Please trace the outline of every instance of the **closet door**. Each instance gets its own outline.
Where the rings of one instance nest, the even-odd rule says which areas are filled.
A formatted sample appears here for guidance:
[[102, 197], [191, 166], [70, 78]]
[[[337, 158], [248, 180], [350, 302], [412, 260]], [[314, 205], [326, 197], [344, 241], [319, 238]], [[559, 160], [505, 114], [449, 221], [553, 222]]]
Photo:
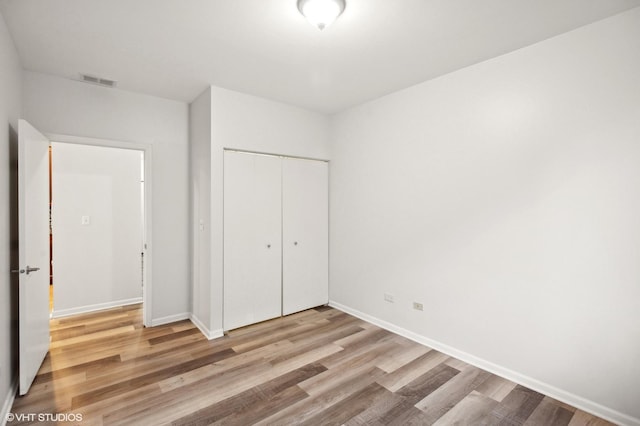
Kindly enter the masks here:
[[281, 236], [281, 158], [235, 152], [225, 151], [224, 160], [224, 329], [228, 330], [280, 316], [281, 312], [281, 261], [282, 257]]
[[328, 303], [328, 163], [319, 161], [285, 158], [282, 162], [282, 193], [283, 231], [283, 315], [289, 314]]

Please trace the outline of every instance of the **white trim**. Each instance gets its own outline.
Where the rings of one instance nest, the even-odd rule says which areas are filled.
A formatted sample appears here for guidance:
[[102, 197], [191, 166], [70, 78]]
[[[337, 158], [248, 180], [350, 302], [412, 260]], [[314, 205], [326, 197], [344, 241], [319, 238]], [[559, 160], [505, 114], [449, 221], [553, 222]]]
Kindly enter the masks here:
[[150, 326], [153, 327], [167, 324], [190, 319], [191, 313], [187, 312], [177, 314], [168, 316], [154, 319], [151, 320]]
[[203, 322], [198, 319], [194, 314], [190, 314], [190, 320], [200, 331], [208, 340], [211, 340], [225, 336], [222, 329], [211, 331], [210, 332]]
[[127, 299], [122, 300], [89, 305], [66, 309], [60, 310], [56, 310], [54, 309], [51, 313], [51, 318], [58, 318], [104, 310], [113, 308], [118, 307], [142, 303], [143, 300], [141, 296], [137, 298]]
[[12, 382], [0, 412], [0, 425], [6, 425], [7, 416], [11, 409], [17, 393], [18, 389], [18, 382], [16, 377]]
[[153, 256], [152, 250], [153, 246], [152, 241], [152, 212], [153, 208], [152, 197], [153, 190], [152, 181], [153, 159], [153, 148], [152, 144], [134, 142], [120, 141], [105, 139], [49, 133], [44, 134], [52, 142], [76, 144], [116, 148], [144, 151], [144, 191], [145, 202], [144, 215], [144, 234], [146, 239], [144, 252], [143, 303], [143, 325], [152, 327], [152, 262]]
[[296, 159], [314, 161], [319, 161], [324, 162], [329, 164], [330, 160], [311, 157], [296, 156], [290, 155], [270, 153], [257, 151], [246, 150], [234, 148], [223, 148], [223, 152], [227, 151], [245, 154], [259, 155], [262, 156], [276, 157], [284, 159]]
[[538, 392], [619, 425], [634, 426], [640, 426], [640, 419], [630, 416], [574, 394], [501, 366], [480, 358], [437, 341], [413, 332], [334, 301], [330, 301], [328, 305], [384, 329], [458, 359]]

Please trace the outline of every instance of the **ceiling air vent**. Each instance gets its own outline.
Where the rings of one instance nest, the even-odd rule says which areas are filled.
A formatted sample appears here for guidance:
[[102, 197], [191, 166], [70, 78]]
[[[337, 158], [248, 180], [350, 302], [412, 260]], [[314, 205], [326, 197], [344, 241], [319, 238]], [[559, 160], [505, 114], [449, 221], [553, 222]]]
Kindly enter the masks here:
[[85, 74], [81, 74], [81, 80], [88, 83], [100, 85], [105, 87], [109, 87], [111, 88], [116, 86], [117, 82], [113, 80], [107, 79]]

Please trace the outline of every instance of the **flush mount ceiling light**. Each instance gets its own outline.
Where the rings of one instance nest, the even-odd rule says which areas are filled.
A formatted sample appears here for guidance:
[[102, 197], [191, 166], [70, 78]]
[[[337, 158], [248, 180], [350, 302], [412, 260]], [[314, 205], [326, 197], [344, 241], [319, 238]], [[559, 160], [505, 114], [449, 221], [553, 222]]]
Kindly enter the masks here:
[[331, 25], [344, 10], [346, 5], [344, 0], [297, 0], [297, 6], [302, 15], [306, 17], [308, 21], [321, 30]]

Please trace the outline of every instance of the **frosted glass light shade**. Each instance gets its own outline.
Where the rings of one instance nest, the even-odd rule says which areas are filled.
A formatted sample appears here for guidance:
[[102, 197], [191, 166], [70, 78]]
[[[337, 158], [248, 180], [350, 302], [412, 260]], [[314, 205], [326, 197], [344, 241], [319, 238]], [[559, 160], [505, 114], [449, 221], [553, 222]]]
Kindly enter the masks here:
[[346, 5], [344, 0], [298, 0], [297, 5], [300, 12], [306, 17], [308, 21], [321, 30], [332, 24], [344, 10]]

